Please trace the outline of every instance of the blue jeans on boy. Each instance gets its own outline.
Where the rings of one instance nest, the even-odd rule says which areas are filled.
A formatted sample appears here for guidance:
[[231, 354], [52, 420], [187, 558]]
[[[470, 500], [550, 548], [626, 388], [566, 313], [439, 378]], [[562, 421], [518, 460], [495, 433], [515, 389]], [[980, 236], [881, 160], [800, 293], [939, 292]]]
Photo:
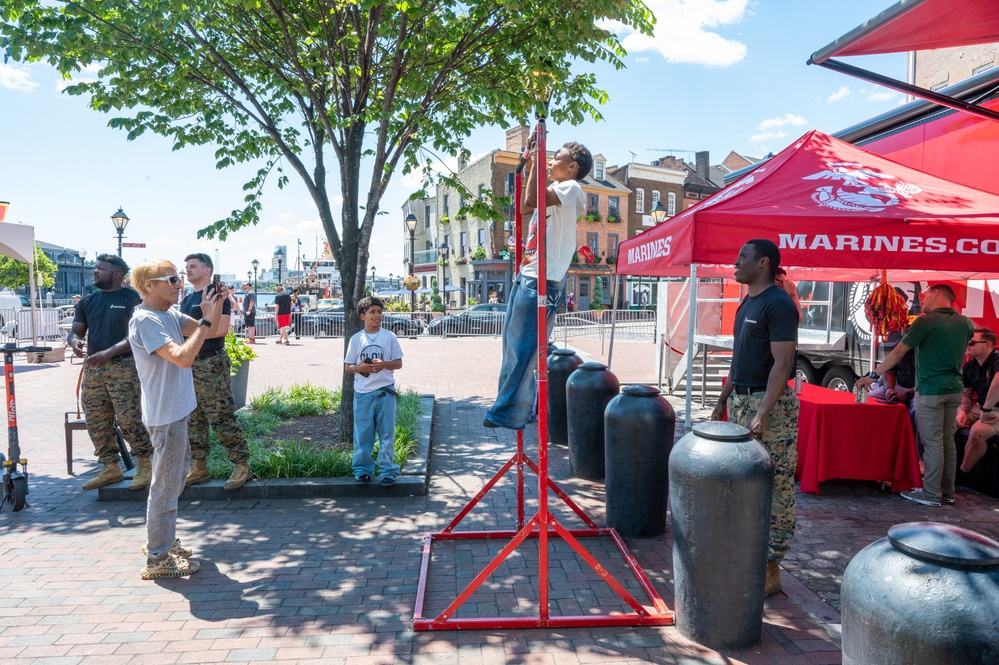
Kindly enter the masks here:
[[376, 430], [380, 443], [378, 462], [382, 477], [398, 478], [402, 470], [394, 461], [394, 441], [396, 413], [396, 397], [380, 389], [365, 393], [355, 392], [353, 401], [354, 411], [354, 452], [352, 462], [353, 474], [356, 479], [363, 474], [374, 477], [375, 463], [371, 455], [374, 446]]
[[[538, 296], [536, 279], [518, 275], [512, 287], [504, 324], [502, 340], [503, 356], [499, 380], [497, 400], [485, 417], [496, 426], [522, 431], [530, 419], [535, 403], [536, 386], [534, 372], [536, 367], [538, 346], [537, 323]], [[564, 301], [564, 282], [547, 281], [547, 337], [551, 335], [558, 306]]]

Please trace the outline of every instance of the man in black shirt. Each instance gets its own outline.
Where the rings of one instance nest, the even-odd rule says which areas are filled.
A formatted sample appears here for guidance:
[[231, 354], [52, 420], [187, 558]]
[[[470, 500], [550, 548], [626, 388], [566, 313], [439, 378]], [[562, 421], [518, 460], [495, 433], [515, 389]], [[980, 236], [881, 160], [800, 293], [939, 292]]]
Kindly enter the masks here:
[[136, 461], [136, 471], [129, 489], [141, 489], [149, 485], [152, 473], [151, 464], [152, 447], [148, 432], [141, 421], [140, 385], [128, 338], [128, 324], [134, 309], [142, 301], [137, 292], [122, 283], [129, 269], [127, 264], [117, 255], [102, 254], [97, 256], [93, 274], [93, 285], [98, 291], [80, 300], [75, 307], [75, 315], [67, 341], [77, 357], [85, 357], [81, 397], [88, 433], [95, 447], [95, 454], [103, 466], [99, 474], [83, 485], [85, 491], [122, 481], [124, 477], [118, 463], [120, 459], [114, 425], [115, 417]]
[[972, 340], [968, 342], [967, 351], [969, 359], [963, 366], [962, 375], [963, 387], [962, 402], [957, 414], [957, 425], [961, 428], [970, 428], [961, 470], [967, 474], [985, 454], [988, 440], [993, 437], [999, 435], [999, 423], [987, 415], [992, 413], [994, 407], [995, 395], [990, 406], [985, 405], [993, 384], [999, 387], [999, 350], [996, 350], [997, 335], [987, 328], [975, 328]]
[[748, 286], [748, 295], [739, 306], [735, 319], [733, 357], [729, 377], [711, 416], [712, 420], [728, 419], [749, 429], [751, 435], [766, 448], [774, 465], [774, 482], [766, 579], [766, 596], [775, 593], [781, 589], [779, 563], [787, 552], [795, 527], [794, 494], [794, 474], [797, 461], [797, 427], [799, 404], [796, 396], [787, 384], [794, 371], [797, 343], [798, 312], [792, 299], [775, 281], [780, 259], [779, 249], [771, 240], [753, 239], [743, 246], [735, 263], [735, 280]]
[[[234, 471], [224, 486], [224, 490], [234, 490], [243, 486], [251, 476], [248, 463], [249, 453], [243, 432], [235, 415], [236, 407], [231, 393], [230, 374], [231, 364], [223, 341], [229, 329], [231, 310], [227, 287], [221, 285], [223, 304], [221, 314], [211, 327], [192, 367], [197, 406], [189, 416], [188, 433], [192, 454], [191, 469], [185, 481], [185, 487], [206, 482], [211, 479], [206, 465], [210, 449], [209, 438], [209, 426], [214, 429], [219, 442], [225, 449], [230, 460], [234, 465]], [[206, 253], [189, 254], [185, 259], [185, 270], [189, 282], [195, 290], [184, 298], [180, 307], [181, 312], [197, 320], [202, 318], [201, 304], [205, 289], [210, 287], [214, 268], [212, 260]]]
[[279, 284], [275, 289], [277, 293], [274, 300], [276, 311], [276, 316], [277, 326], [279, 330], [279, 338], [276, 342], [277, 344], [290, 345], [289, 336], [291, 321], [292, 302], [291, 295], [285, 290], [284, 286]]
[[244, 282], [244, 289], [245, 293], [242, 304], [243, 308], [244, 321], [247, 333], [247, 341], [250, 345], [255, 343], [255, 333], [256, 295], [252, 290], [252, 285], [248, 282]]

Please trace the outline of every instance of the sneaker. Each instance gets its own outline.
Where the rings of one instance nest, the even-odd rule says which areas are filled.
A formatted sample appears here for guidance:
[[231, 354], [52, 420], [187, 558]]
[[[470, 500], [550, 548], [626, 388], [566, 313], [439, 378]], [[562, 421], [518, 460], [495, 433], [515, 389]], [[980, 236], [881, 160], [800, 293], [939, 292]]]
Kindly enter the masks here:
[[483, 419], [483, 426], [487, 428], [499, 428], [500, 426], [490, 421], [487, 417]]
[[370, 474], [362, 474], [355, 477], [355, 482], [359, 484], [364, 484], [370, 482], [371, 478]]
[[917, 489], [909, 492], [901, 492], [900, 496], [904, 499], [923, 505], [933, 507], [941, 507], [941, 501], [924, 494], [923, 489]]
[[391, 476], [383, 476], [381, 479], [381, 485], [385, 487], [393, 486], [396, 482], [395, 478]]
[[[176, 539], [168, 552], [172, 556], [179, 558], [187, 559], [191, 557], [194, 552], [190, 549], [183, 547], [180, 540]], [[141, 551], [148, 556], [148, 553], [146, 547], [142, 546]]]
[[140, 573], [141, 579], [148, 580], [163, 578], [188, 576], [199, 570], [200, 564], [197, 560], [177, 558], [169, 554], [158, 560], [148, 558], [145, 566], [141, 569]]
[[951, 495], [949, 496], [944, 494], [941, 498], [943, 504], [953, 505], [956, 504], [955, 496]]

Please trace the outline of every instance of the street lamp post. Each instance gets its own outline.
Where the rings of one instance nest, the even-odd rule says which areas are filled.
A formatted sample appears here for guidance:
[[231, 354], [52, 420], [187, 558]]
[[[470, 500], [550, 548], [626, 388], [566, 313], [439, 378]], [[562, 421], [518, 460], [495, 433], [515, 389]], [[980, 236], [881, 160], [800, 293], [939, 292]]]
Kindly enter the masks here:
[[251, 263], [253, 267], [254, 300], [255, 305], [254, 312], [259, 304], [258, 300], [257, 295], [258, 288], [257, 287], [257, 279], [259, 264], [258, 260], [254, 259]]
[[443, 262], [439, 261], [441, 263], [442, 283], [442, 298], [445, 314], [446, 314], [448, 305], [447, 286], [446, 271], [447, 265], [447, 260], [449, 257], [449, 249], [446, 240], [438, 247], [438, 257], [443, 260]]
[[[649, 213], [655, 225], [661, 224], [666, 218], [668, 214], [668, 210], [663, 204], [661, 199], [656, 202], [656, 204]], [[638, 302], [639, 308], [644, 308], [641, 300], [642, 294], [641, 290], [642, 282], [642, 277], [639, 275], [639, 295]]]
[[120, 206], [116, 213], [110, 216], [117, 231], [118, 243], [118, 256], [122, 257], [122, 240], [124, 231], [127, 225], [130, 220]]
[[[409, 250], [409, 276], [415, 276], [415, 231], [418, 221], [417, 217], [411, 211], [407, 216], [405, 220], [409, 233]], [[416, 312], [416, 293], [413, 289], [410, 293], [411, 307], [411, 312]]]

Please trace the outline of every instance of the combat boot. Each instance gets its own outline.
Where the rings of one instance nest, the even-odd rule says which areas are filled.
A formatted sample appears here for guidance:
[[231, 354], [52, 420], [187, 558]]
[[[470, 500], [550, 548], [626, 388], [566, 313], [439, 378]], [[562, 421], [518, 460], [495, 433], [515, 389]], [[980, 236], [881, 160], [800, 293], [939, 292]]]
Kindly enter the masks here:
[[91, 490], [122, 481], [124, 477], [118, 462], [105, 464], [100, 473], [83, 485], [82, 490]]
[[774, 560], [767, 560], [765, 588], [765, 596], [769, 596], [781, 591], [781, 579], [779, 562]]
[[207, 467], [207, 462], [206, 458], [192, 458], [190, 471], [185, 480], [185, 487], [210, 481], [210, 476]]
[[252, 476], [248, 463], [243, 462], [241, 463], [236, 463], [234, 470], [231, 476], [224, 485], [224, 490], [236, 490], [243, 486]]
[[149, 457], [136, 457], [136, 467], [135, 474], [129, 486], [129, 490], [137, 490], [145, 488], [150, 485], [152, 478], [152, 474], [151, 461]]

